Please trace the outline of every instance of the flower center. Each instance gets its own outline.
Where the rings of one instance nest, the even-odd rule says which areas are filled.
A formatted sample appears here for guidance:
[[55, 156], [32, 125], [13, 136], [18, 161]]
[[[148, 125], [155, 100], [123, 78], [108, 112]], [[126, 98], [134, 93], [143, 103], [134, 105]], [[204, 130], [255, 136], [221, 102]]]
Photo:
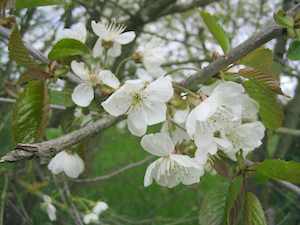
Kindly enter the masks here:
[[111, 41], [102, 40], [102, 44], [101, 42], [103, 48], [108, 49], [112, 48], [113, 44], [113, 41], [109, 40]]
[[132, 59], [137, 63], [141, 63], [143, 59], [143, 54], [141, 52], [137, 51], [138, 52], [134, 52], [132, 55]]
[[135, 106], [141, 104], [142, 100], [142, 96], [138, 93], [135, 93], [133, 96], [132, 101], [132, 105]]
[[90, 82], [92, 85], [93, 86], [97, 85], [99, 82], [97, 77], [95, 73], [90, 73], [89, 76]]

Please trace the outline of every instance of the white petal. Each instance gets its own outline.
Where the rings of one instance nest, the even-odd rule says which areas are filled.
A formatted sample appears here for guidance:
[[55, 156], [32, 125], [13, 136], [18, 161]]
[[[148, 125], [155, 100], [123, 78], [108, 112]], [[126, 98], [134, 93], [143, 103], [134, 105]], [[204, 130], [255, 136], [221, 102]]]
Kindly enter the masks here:
[[232, 148], [232, 144], [228, 139], [222, 138], [216, 138], [214, 137], [213, 139], [216, 144], [217, 142], [218, 146], [219, 146], [223, 149], [228, 149]]
[[93, 57], [99, 57], [104, 54], [103, 53], [102, 39], [99, 38], [96, 42], [93, 48]]
[[252, 99], [247, 95], [243, 95], [242, 97], [241, 95], [242, 105], [242, 119], [248, 121], [256, 121], [257, 119], [258, 108], [258, 104]]
[[100, 214], [108, 209], [108, 207], [107, 203], [103, 202], [104, 201], [100, 201], [98, 202], [97, 202], [93, 209], [93, 213], [98, 214], [96, 215], [100, 215]]
[[56, 219], [56, 209], [52, 204], [48, 204], [47, 207], [47, 213], [50, 220], [51, 221], [55, 221]]
[[124, 85], [115, 92], [105, 101], [101, 104], [106, 111], [110, 114], [114, 116], [119, 116], [126, 113], [129, 109], [130, 106], [132, 102], [132, 96], [137, 92], [144, 87], [144, 82], [139, 80], [128, 80], [130, 81], [126, 81]]
[[85, 25], [86, 24], [80, 23], [75, 25], [70, 28], [65, 29], [61, 31], [58, 35], [58, 40], [66, 38], [73, 39], [80, 41], [84, 43], [86, 40], [87, 35], [87, 31]]
[[206, 99], [193, 109], [187, 117], [185, 126], [186, 126], [187, 133], [189, 134], [192, 139], [196, 131], [196, 126], [198, 125], [197, 121], [204, 121], [208, 119], [216, 110], [216, 105], [214, 104], [210, 104], [210, 102]]
[[176, 111], [173, 118], [175, 122], [179, 124], [183, 124], [186, 120], [189, 113], [189, 108], [187, 108], [183, 110], [176, 110]]
[[121, 45], [118, 43], [114, 42], [113, 46], [108, 50], [108, 55], [115, 58], [116, 57], [120, 56], [121, 54]]
[[145, 96], [146, 96], [149, 101], [157, 102], [161, 102], [164, 103], [169, 101], [172, 97], [174, 93], [174, 90], [173, 90], [171, 78], [167, 76], [168, 77], [161, 77], [149, 84], [144, 91]]
[[72, 178], [77, 178], [84, 170], [84, 163], [82, 159], [76, 153], [74, 154], [69, 154], [69, 157], [65, 160], [64, 165], [64, 171], [66, 175]]
[[251, 149], [251, 150], [256, 148], [260, 146], [262, 144], [261, 140], [262, 140], [264, 136], [265, 128], [263, 124], [261, 122], [257, 121], [256, 122], [248, 123], [242, 125], [235, 130], [236, 134], [238, 135], [241, 146], [246, 150]]
[[120, 44], [125, 45], [123, 44], [127, 44], [133, 41], [136, 35], [135, 36], [135, 32], [131, 31], [127, 32], [125, 32], [119, 35], [119, 36], [114, 40]]
[[82, 83], [75, 87], [72, 94], [72, 100], [75, 101], [73, 102], [79, 106], [84, 107], [85, 107], [89, 106], [94, 97], [94, 92], [93, 87], [88, 84], [84, 83]]
[[98, 22], [92, 21], [91, 24], [92, 29], [96, 35], [98, 35], [100, 37], [104, 37], [107, 33], [107, 31], [105, 27], [105, 24], [101, 22]]
[[67, 153], [65, 151], [61, 151], [52, 158], [48, 165], [48, 169], [54, 174], [55, 174], [55, 175], [60, 173], [63, 172], [63, 166], [66, 156], [67, 158]]
[[182, 183], [185, 185], [189, 185], [193, 184], [198, 183], [200, 182], [200, 178], [204, 173], [204, 168], [188, 168], [187, 171], [188, 169], [188, 174], [182, 178]]
[[199, 166], [193, 159], [186, 155], [175, 154], [171, 154], [170, 156], [172, 160], [176, 161], [178, 164], [184, 167], [189, 168], [200, 168], [200, 164]]
[[72, 61], [71, 64], [72, 71], [82, 80], [85, 81], [89, 79], [89, 71], [83, 62]]
[[153, 78], [146, 70], [139, 68], [138, 67], [136, 74], [138, 78], [144, 81], [150, 82], [154, 79]]
[[142, 138], [141, 143], [142, 147], [148, 152], [154, 155], [159, 156], [166, 156], [170, 154], [175, 148], [175, 147], [171, 139], [167, 133], [157, 133], [153, 134], [146, 135]]
[[147, 62], [145, 59], [144, 61], [144, 65], [148, 73], [155, 78], [158, 78], [166, 74], [166, 71], [161, 68], [162, 61], [161, 63], [161, 60], [158, 64], [157, 62], [153, 63]]
[[99, 220], [98, 215], [97, 215], [94, 213], [90, 213], [85, 215], [84, 214], [83, 221], [85, 224], [95, 223], [99, 222]]
[[214, 138], [211, 135], [207, 134], [196, 134], [195, 137], [195, 143], [198, 148], [199, 149], [204, 152], [206, 152], [212, 154], [212, 155], [216, 153], [218, 149], [217, 148], [217, 143], [214, 142]]
[[120, 83], [117, 77], [109, 70], [102, 70], [99, 75], [102, 82], [106, 85], [115, 89], [119, 88], [120, 84]]
[[156, 169], [157, 171], [156, 164], [157, 166], [157, 161], [155, 161], [151, 163], [147, 168], [144, 178], [144, 185], [145, 187], [150, 186], [153, 182], [153, 174]]
[[153, 102], [145, 101], [144, 104], [144, 109], [146, 113], [147, 117], [147, 124], [149, 125], [153, 125], [162, 122], [166, 120], [166, 116], [167, 108], [166, 104], [158, 102]]
[[146, 114], [142, 106], [136, 106], [132, 108], [131, 108], [128, 114], [127, 122], [129, 131], [134, 135], [137, 136], [142, 136], [146, 133], [147, 127], [147, 119]]
[[101, 104], [105, 111], [109, 113], [111, 115], [116, 117], [124, 114], [127, 112], [130, 106], [132, 101], [132, 97], [129, 95], [122, 95], [125, 93], [118, 90], [116, 92], [111, 95], [108, 99], [101, 103]]

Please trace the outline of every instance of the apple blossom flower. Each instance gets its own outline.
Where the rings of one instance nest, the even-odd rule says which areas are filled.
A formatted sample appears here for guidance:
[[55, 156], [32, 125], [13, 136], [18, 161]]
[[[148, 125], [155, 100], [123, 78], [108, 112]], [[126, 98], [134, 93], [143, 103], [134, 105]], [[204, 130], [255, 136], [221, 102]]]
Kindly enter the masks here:
[[209, 126], [205, 125], [207, 127], [211, 127], [219, 129], [224, 129], [228, 126], [231, 126], [233, 122], [239, 122], [242, 118], [242, 101], [247, 98], [243, 98], [245, 95], [244, 88], [239, 84], [232, 82], [222, 82], [213, 90], [210, 96], [203, 101], [196, 107], [193, 109], [187, 118], [186, 124], [186, 128], [189, 135], [193, 138], [195, 134], [196, 129], [198, 122], [205, 122], [209, 123]]
[[[223, 150], [227, 155], [233, 159], [238, 151], [243, 150], [245, 156], [250, 151], [259, 146], [264, 135], [264, 126], [259, 122], [255, 122], [257, 119], [258, 107], [255, 101], [250, 98], [245, 92], [243, 87], [239, 84], [232, 82], [220, 82], [211, 90], [209, 90], [210, 96], [193, 109], [189, 115], [186, 122], [186, 129], [191, 138], [193, 138], [197, 147], [195, 157], [199, 162], [204, 163], [208, 158], [208, 156], [216, 154], [218, 150]], [[248, 136], [252, 140], [246, 140], [244, 136]], [[252, 128], [248, 132], [246, 128]]]
[[181, 183], [188, 185], [196, 183], [200, 181], [200, 177], [203, 175], [204, 171], [203, 166], [196, 163], [193, 159], [186, 155], [177, 154], [175, 150], [175, 146], [168, 134], [164, 133], [158, 133], [146, 135], [142, 138], [141, 143], [142, 147], [148, 152], [152, 154], [161, 157], [149, 165], [146, 171], [144, 179], [144, 186], [148, 186], [152, 184], [154, 179], [159, 185], [171, 188]]
[[85, 215], [84, 214], [83, 220], [85, 224], [96, 223], [100, 222], [99, 221], [99, 217], [102, 213], [108, 209], [108, 207], [107, 203], [103, 202], [104, 201], [98, 201], [94, 207], [91, 212]]
[[86, 24], [80, 23], [74, 25], [70, 28], [63, 29], [60, 33], [59, 31], [58, 37], [57, 39], [59, 40], [67, 38], [70, 39], [75, 39], [83, 43], [85, 43], [87, 36], [87, 31], [85, 25]]
[[93, 87], [100, 84], [104, 84], [112, 88], [116, 89], [119, 87], [120, 83], [118, 79], [115, 76], [110, 70], [103, 70], [98, 67], [93, 70], [89, 70], [83, 62], [72, 61], [71, 63], [71, 67], [74, 73], [80, 78], [81, 82], [80, 84], [76, 86], [72, 94], [72, 99], [78, 106], [85, 107], [89, 106], [91, 102], [94, 98], [94, 91]]
[[125, 84], [116, 91], [106, 100], [102, 104], [103, 108], [110, 114], [114, 116], [119, 116], [124, 114], [128, 115], [127, 119], [128, 129], [133, 135], [140, 136], [145, 135], [148, 125], [153, 125], [162, 122], [166, 120], [166, 114], [167, 108], [166, 103], [172, 98], [173, 94], [173, 90], [172, 83], [170, 77], [161, 77], [156, 80], [148, 84], [148, 83], [141, 80], [129, 80], [125, 82]]
[[150, 82], [154, 80], [154, 77], [150, 75], [147, 71], [141, 68], [138, 68], [136, 72], [136, 74], [138, 78], [138, 79], [148, 82]]
[[164, 57], [162, 53], [161, 44], [159, 40], [157, 39], [152, 39], [144, 45], [141, 45], [133, 55], [132, 57], [134, 61], [138, 63], [142, 63], [149, 74], [155, 78], [157, 78], [165, 74], [165, 72], [161, 67], [162, 64], [164, 60]]
[[84, 224], [99, 223], [99, 218], [97, 214], [93, 213], [89, 213], [85, 215], [84, 214], [83, 220]]
[[241, 149], [242, 151], [243, 157], [246, 157], [248, 153], [252, 151], [256, 148], [260, 146], [262, 144], [262, 140], [264, 136], [265, 128], [263, 124], [259, 121], [255, 121], [257, 122], [253, 122], [242, 124], [238, 126], [234, 127], [226, 132], [224, 135], [232, 144], [226, 148], [222, 149], [232, 160], [236, 160], [236, 153], [238, 153]]
[[42, 206], [47, 212], [48, 216], [50, 220], [51, 221], [55, 221], [56, 219], [56, 209], [54, 205], [52, 203], [52, 199], [47, 195], [43, 195], [42, 198], [43, 196], [43, 201]]
[[184, 128], [181, 127], [176, 125], [177, 124], [171, 124], [171, 123], [166, 121], [163, 125], [161, 129], [161, 132], [165, 132], [169, 134], [174, 144], [179, 144], [186, 140], [186, 141], [191, 140], [191, 139]]
[[127, 26], [116, 24], [114, 21], [110, 23], [102, 22], [104, 21], [98, 22], [92, 21], [91, 25], [93, 30], [95, 34], [99, 36], [99, 37], [93, 49], [93, 55], [94, 57], [98, 57], [102, 55], [103, 54], [103, 50], [106, 49], [107, 50], [107, 54], [112, 57], [116, 57], [120, 55], [121, 53], [121, 45], [124, 45], [129, 43], [133, 41], [136, 35], [134, 31], [124, 32]]
[[68, 176], [72, 178], [77, 178], [84, 170], [84, 163], [77, 153], [70, 153], [66, 151], [62, 151], [55, 155], [57, 156], [52, 158], [48, 165], [48, 169], [54, 174], [56, 175], [62, 172], [63, 172]]

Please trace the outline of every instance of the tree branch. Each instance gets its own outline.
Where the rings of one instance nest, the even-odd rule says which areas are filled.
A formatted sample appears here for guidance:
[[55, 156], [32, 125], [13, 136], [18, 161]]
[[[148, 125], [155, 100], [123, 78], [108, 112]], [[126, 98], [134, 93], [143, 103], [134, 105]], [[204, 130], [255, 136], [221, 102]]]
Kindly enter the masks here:
[[[259, 47], [273, 39], [279, 37], [283, 35], [285, 31], [285, 29], [276, 24], [273, 21], [266, 25], [264, 30], [261, 31], [251, 37], [233, 49], [225, 55], [219, 58], [189, 78], [185, 83], [186, 86], [192, 86], [201, 82], [205, 81], [233, 63], [237, 61]], [[300, 11], [300, 4], [299, 4], [289, 11], [289, 14], [293, 15]]]
[[63, 150], [73, 145], [78, 143], [87, 137], [94, 135], [102, 130], [111, 126], [118, 121], [122, 119], [122, 117], [115, 118], [110, 116], [107, 116], [87, 125], [84, 127], [55, 139], [38, 143], [28, 144], [17, 144], [14, 150], [9, 152], [0, 159], [0, 162], [14, 162], [35, 157], [47, 158], [52, 155], [54, 155]]

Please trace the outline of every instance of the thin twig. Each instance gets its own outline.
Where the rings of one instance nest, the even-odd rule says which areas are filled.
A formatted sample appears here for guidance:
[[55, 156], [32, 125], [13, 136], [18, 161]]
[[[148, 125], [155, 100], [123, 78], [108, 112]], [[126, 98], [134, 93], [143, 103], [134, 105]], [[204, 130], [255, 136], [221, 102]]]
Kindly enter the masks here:
[[4, 181], [3, 188], [1, 196], [1, 200], [0, 215], [0, 225], [4, 225], [4, 213], [6, 204], [6, 200], [8, 185], [8, 176], [6, 173], [4, 176]]
[[149, 156], [144, 159], [137, 162], [131, 163], [123, 167], [109, 173], [105, 175], [100, 176], [92, 178], [81, 179], [71, 180], [74, 182], [81, 182], [79, 183], [88, 182], [94, 182], [106, 180], [118, 175], [125, 172], [126, 171], [131, 169], [134, 168], [138, 167], [154, 159], [154, 157], [153, 156]]
[[285, 134], [293, 136], [300, 136], [300, 130], [294, 129], [283, 127], [279, 128], [276, 130], [276, 133], [283, 134]]

